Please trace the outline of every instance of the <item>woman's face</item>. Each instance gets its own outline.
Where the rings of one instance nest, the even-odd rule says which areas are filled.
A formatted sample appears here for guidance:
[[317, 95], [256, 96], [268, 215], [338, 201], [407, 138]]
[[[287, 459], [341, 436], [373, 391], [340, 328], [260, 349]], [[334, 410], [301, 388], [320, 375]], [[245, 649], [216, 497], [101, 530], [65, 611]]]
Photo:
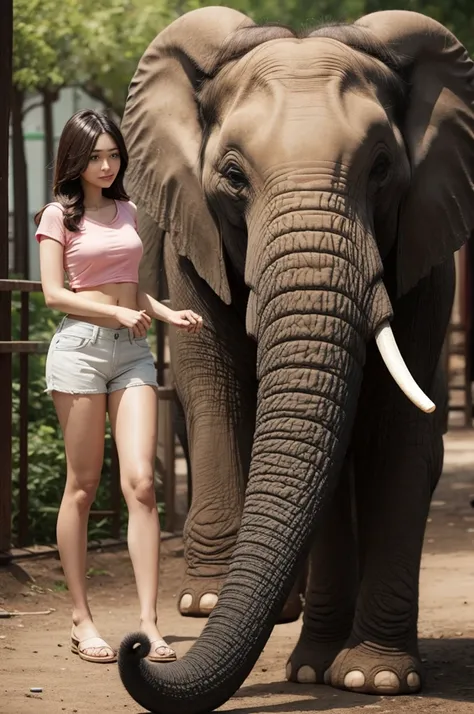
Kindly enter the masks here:
[[119, 150], [114, 139], [108, 133], [103, 133], [98, 138], [93, 150], [90, 155], [88, 165], [86, 169], [81, 175], [82, 181], [95, 187], [106, 188], [110, 187], [114, 181], [120, 169], [121, 162]]

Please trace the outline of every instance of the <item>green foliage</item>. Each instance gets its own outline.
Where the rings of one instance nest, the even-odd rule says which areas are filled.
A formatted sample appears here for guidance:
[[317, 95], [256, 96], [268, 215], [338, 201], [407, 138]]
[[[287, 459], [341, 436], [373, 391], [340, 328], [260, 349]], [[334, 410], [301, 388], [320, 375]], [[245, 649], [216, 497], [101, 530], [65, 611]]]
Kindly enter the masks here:
[[75, 59], [81, 37], [80, 28], [80, 15], [74, 0], [14, 0], [13, 55], [13, 82], [18, 89], [32, 92], [47, 88], [52, 89], [74, 83], [74, 69], [76, 65]]
[[125, 106], [128, 85], [134, 73], [139, 60], [148, 45], [160, 31], [177, 16], [172, 4], [162, 0], [108, 0], [102, 3], [95, 0], [81, 0], [84, 13], [83, 31], [87, 39], [87, 50], [82, 56], [80, 84], [90, 95], [102, 101], [120, 116]]
[[100, 100], [120, 115], [124, 107], [128, 85], [143, 52], [157, 33], [177, 16], [175, 8], [165, 0], [14, 0], [14, 65], [13, 82], [18, 89], [34, 92], [46, 89], [53, 90], [66, 86], [81, 86], [92, 96]]

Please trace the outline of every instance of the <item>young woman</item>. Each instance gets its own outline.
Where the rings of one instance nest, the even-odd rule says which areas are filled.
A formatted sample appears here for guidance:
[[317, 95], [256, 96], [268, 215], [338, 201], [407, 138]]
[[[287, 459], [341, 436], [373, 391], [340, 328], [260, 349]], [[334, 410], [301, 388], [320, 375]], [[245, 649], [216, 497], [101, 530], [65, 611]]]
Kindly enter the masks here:
[[[123, 138], [117, 126], [104, 115], [89, 109], [75, 114], [65, 125], [59, 142], [53, 189], [56, 202], [46, 206], [36, 215], [37, 239], [40, 244], [41, 281], [47, 305], [66, 313], [51, 342], [46, 363], [47, 392], [51, 393], [64, 437], [67, 462], [67, 480], [57, 522], [57, 539], [62, 564], [73, 603], [71, 649], [86, 661], [102, 663], [116, 661], [116, 653], [100, 635], [93, 621], [86, 594], [86, 561], [88, 516], [98, 486], [103, 460], [105, 420], [108, 413], [119, 457], [121, 486], [129, 510], [128, 545], [134, 571], [140, 605], [140, 627], [152, 642], [150, 660], [160, 662], [173, 661], [177, 656], [162, 638], [158, 629], [156, 611], [160, 534], [154, 488], [157, 412], [156, 375], [153, 358], [146, 337], [152, 318], [163, 320], [178, 328], [192, 332], [201, 330], [202, 318], [191, 310], [172, 311], [138, 288], [138, 270], [143, 248], [137, 232], [136, 207], [129, 199], [122, 185], [128, 158]], [[64, 270], [68, 277], [69, 288], [64, 287]]]

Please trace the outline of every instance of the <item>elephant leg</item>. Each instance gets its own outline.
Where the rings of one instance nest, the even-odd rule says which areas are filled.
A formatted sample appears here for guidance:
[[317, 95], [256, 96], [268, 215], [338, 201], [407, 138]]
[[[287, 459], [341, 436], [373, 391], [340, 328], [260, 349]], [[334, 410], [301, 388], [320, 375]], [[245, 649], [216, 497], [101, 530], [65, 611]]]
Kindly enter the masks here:
[[386, 463], [374, 462], [369, 453], [358, 453], [356, 475], [363, 483], [358, 492], [358, 513], [362, 554], [361, 560], [363, 572], [352, 633], [344, 647], [332, 665], [326, 681], [339, 688], [366, 693], [390, 695], [416, 693], [421, 687], [422, 671], [417, 642], [418, 594], [419, 572], [425, 525], [428, 514], [432, 485], [441, 474], [443, 455], [442, 435], [430, 433], [430, 429], [424, 430], [416, 422], [407, 420], [406, 429], [393, 435], [393, 441], [384, 443]]
[[432, 494], [442, 472], [446, 395], [445, 382], [441, 367], [441, 353], [444, 334], [451, 310], [449, 269], [444, 279], [442, 266], [402, 303], [394, 323], [397, 341], [415, 378], [431, 396], [438, 409], [432, 414], [424, 414], [408, 402], [390, 379], [373, 344], [367, 354], [366, 371], [368, 382], [363, 385], [354, 432], [354, 456], [360, 552], [361, 581], [352, 632], [343, 650], [332, 665], [326, 681], [336, 687], [364, 693], [393, 695], [415, 693], [421, 689], [423, 674], [418, 650], [417, 631], [420, 564], [426, 523]]
[[245, 333], [245, 326], [232, 306], [226, 306], [195, 274], [191, 265], [177, 256], [166, 236], [164, 251], [166, 271], [171, 303], [175, 309], [188, 307], [202, 315], [204, 326], [199, 336], [176, 331], [169, 335], [174, 382], [186, 417], [186, 430], [191, 466], [193, 495], [184, 530], [185, 577], [178, 599], [178, 607], [182, 615], [207, 616], [214, 606], [227, 573], [239, 526], [250, 459], [255, 413], [256, 386], [253, 347]]
[[331, 504], [327, 511], [323, 522], [316, 535], [311, 552], [309, 570], [309, 580], [306, 591], [302, 630], [297, 644], [287, 663], [287, 679], [294, 682], [313, 683], [323, 683], [324, 675], [336, 656], [342, 649], [352, 629], [357, 591], [357, 551], [355, 539], [355, 524], [353, 523], [351, 458], [347, 457], [341, 475], [340, 481]]
[[[213, 609], [227, 574], [239, 527], [249, 469], [255, 422], [257, 383], [256, 378], [256, 344], [247, 336], [245, 328], [245, 302], [233, 293], [233, 304], [227, 307], [197, 275], [189, 262], [179, 258], [166, 236], [164, 250], [165, 264], [171, 302], [174, 308], [190, 308], [202, 315], [204, 327], [198, 336], [174, 331], [170, 337], [174, 381], [186, 416], [186, 426], [192, 477], [192, 501], [184, 529], [185, 577], [178, 599], [178, 610], [185, 616], [208, 616]], [[301, 612], [301, 599], [293, 594], [282, 613], [282, 621], [297, 619]]]
[[192, 484], [191, 465], [189, 453], [188, 437], [186, 431], [185, 414], [181, 403], [178, 399], [173, 402], [173, 422], [175, 431], [182, 449], [183, 449], [183, 454], [186, 462], [187, 476], [188, 504], [188, 510], [192, 500]]

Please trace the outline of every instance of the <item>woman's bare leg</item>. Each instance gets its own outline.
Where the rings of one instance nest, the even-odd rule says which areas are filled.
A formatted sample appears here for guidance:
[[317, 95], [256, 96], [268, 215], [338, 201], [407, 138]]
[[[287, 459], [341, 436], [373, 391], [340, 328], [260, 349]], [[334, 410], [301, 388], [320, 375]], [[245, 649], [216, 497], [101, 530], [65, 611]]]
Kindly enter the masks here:
[[140, 628], [154, 644], [157, 655], [166, 656], [168, 653], [157, 626], [157, 605], [159, 561], [160, 529], [154, 487], [154, 467], [156, 452], [157, 426], [157, 396], [153, 387], [145, 385], [115, 391], [109, 397], [109, 415], [119, 458], [122, 490], [129, 510], [128, 537], [128, 546], [134, 570], [140, 606]]
[[53, 399], [64, 438], [67, 463], [67, 476], [66, 485], [58, 516], [57, 527], [57, 540], [62, 565], [73, 604], [73, 614], [74, 632], [79, 641], [89, 640], [90, 646], [84, 648], [85, 654], [96, 657], [110, 657], [112, 649], [90, 638], [97, 638], [99, 634], [93, 622], [86, 595], [86, 574], [87, 530], [89, 513], [99, 483], [103, 460], [106, 407], [106, 395], [74, 395], [53, 391]]

